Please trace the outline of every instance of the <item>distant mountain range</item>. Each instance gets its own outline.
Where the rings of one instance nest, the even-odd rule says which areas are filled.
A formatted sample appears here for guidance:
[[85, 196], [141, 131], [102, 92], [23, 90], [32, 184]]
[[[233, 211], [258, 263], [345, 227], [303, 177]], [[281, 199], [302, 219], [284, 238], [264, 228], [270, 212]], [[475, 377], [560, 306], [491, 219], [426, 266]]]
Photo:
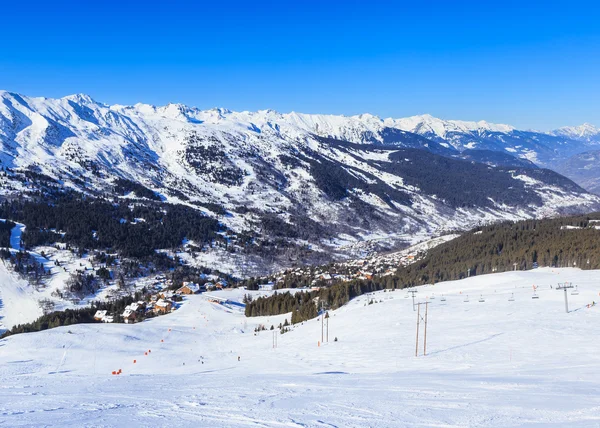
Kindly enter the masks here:
[[[215, 206], [222, 206], [229, 214], [222, 219], [232, 230], [271, 233], [268, 220], [274, 218], [290, 227], [280, 234], [321, 248], [332, 246], [341, 251], [365, 240], [380, 241], [391, 247], [401, 243], [409, 243], [443, 231], [467, 228], [483, 222], [600, 210], [600, 199], [579, 186], [597, 186], [576, 172], [599, 158], [584, 157], [578, 164], [573, 157], [600, 148], [600, 130], [589, 125], [543, 133], [483, 122], [446, 121], [426, 115], [400, 119], [381, 119], [373, 115], [345, 116], [280, 113], [274, 111], [234, 112], [223, 109], [202, 110], [175, 103], [160, 107], [142, 104], [132, 106], [106, 105], [80, 94], [57, 99], [34, 98], [0, 90], [0, 163], [11, 172], [0, 190], [6, 198], [35, 190], [18, 172], [29, 172], [83, 193], [114, 196], [116, 179], [127, 180], [149, 190], [157, 199], [194, 206], [214, 215]], [[571, 168], [557, 169], [578, 184], [549, 169], [570, 162]], [[143, 196], [143, 191], [116, 195], [131, 198]]]

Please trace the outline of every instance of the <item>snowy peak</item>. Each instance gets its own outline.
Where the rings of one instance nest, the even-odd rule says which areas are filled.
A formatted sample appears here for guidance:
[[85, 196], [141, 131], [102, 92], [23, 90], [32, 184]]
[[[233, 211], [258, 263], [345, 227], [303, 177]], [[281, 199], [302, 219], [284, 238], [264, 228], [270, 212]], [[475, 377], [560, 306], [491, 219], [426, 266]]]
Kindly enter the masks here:
[[60, 99], [71, 101], [82, 104], [101, 104], [96, 101], [90, 96], [86, 94], [81, 93], [75, 94], [74, 94], [66, 96]]
[[591, 141], [600, 142], [600, 128], [597, 127], [589, 123], [585, 123], [581, 125], [573, 127], [562, 127], [556, 130], [551, 132], [552, 135], [561, 136], [574, 139], [585, 141]]
[[516, 129], [510, 125], [498, 124], [494, 124], [483, 120], [478, 122], [471, 121], [449, 120], [444, 120], [434, 117], [429, 114], [425, 114], [399, 119], [387, 119], [385, 123], [406, 131], [417, 133], [423, 135], [429, 133], [433, 134], [441, 138], [445, 138], [451, 133], [468, 133], [485, 131], [492, 132], [500, 132], [504, 133], [511, 132]]

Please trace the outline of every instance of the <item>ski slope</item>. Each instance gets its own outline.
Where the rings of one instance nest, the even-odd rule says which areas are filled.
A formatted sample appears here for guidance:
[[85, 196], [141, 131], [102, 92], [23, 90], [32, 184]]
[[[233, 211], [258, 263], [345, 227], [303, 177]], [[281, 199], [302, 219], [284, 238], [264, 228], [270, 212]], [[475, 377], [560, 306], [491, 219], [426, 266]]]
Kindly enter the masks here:
[[[236, 305], [223, 306], [209, 302], [205, 296], [190, 296], [175, 313], [132, 325], [116, 324], [75, 325], [36, 333], [11, 336], [0, 343], [0, 426], [208, 426], [320, 427], [387, 426], [488, 427], [537, 426], [599, 427], [600, 423], [600, 344], [598, 338], [600, 306], [586, 306], [600, 299], [600, 271], [542, 268], [532, 271], [494, 274], [417, 288], [416, 301], [428, 301], [427, 354], [415, 357], [416, 314], [405, 291], [379, 292], [356, 299], [330, 314], [329, 343], [321, 344], [321, 319], [310, 320], [277, 337], [278, 347], [274, 349], [272, 331], [253, 332], [257, 324], [277, 325], [290, 315], [247, 319]], [[570, 313], [565, 313], [563, 292], [555, 289], [558, 282], [571, 281], [578, 286], [579, 295], [569, 295]], [[245, 290], [225, 290], [211, 294], [240, 302]], [[532, 299], [534, 284], [540, 299]]]
[[38, 301], [32, 288], [25, 280], [18, 278], [17, 274], [8, 267], [6, 261], [0, 260], [0, 333], [8, 329], [15, 325], [30, 322], [42, 315], [42, 310], [39, 305]]
[[[0, 260], [0, 333], [18, 324], [30, 322], [40, 317], [43, 313], [34, 290], [26, 280], [19, 278], [17, 273], [14, 272], [7, 261]], [[18, 222], [15, 227], [11, 229], [11, 236], [10, 241], [11, 247], [14, 252], [21, 250], [21, 236], [25, 226]], [[42, 256], [31, 254], [39, 260]], [[6, 220], [0, 219], [3, 223]]]

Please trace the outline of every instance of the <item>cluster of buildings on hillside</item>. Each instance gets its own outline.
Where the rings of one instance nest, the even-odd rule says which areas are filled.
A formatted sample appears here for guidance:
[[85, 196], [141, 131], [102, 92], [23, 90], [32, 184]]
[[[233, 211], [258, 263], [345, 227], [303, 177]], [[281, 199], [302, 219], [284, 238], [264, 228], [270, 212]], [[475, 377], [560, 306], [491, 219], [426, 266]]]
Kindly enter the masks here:
[[141, 300], [127, 305], [119, 317], [109, 313], [105, 310], [99, 310], [94, 314], [94, 319], [102, 322], [111, 323], [121, 319], [125, 323], [134, 323], [150, 317], [167, 314], [176, 310], [179, 306], [183, 295], [187, 295], [198, 294], [207, 290], [207, 286], [197, 284], [193, 282], [184, 282], [182, 286], [174, 291], [167, 288], [161, 289], [147, 295], [145, 300]]
[[[313, 289], [336, 282], [348, 282], [354, 280], [369, 280], [376, 276], [394, 275], [399, 267], [407, 266], [425, 258], [430, 250], [435, 247], [456, 238], [460, 234], [445, 234], [416, 244], [404, 249], [387, 254], [371, 253], [359, 259], [354, 259], [342, 262], [334, 263], [322, 267], [306, 266], [289, 269], [267, 277], [261, 278], [261, 282], [272, 281], [258, 286], [262, 290], [284, 288], [289, 286], [296, 287], [301, 284], [305, 287]], [[296, 282], [293, 277], [299, 278]]]
[[364, 259], [354, 260], [348, 262], [336, 263], [323, 268], [300, 267], [280, 273], [275, 276], [274, 282], [259, 286], [261, 288], [271, 286], [272, 289], [275, 284], [283, 283], [286, 277], [293, 276], [307, 276], [312, 278], [311, 286], [317, 286], [319, 282], [323, 282], [328, 283], [340, 281], [347, 282], [357, 279], [362, 280], [370, 280], [376, 275], [391, 275], [395, 273], [398, 267], [408, 265], [422, 258], [425, 254], [403, 254], [395, 253], [387, 256], [375, 256]]

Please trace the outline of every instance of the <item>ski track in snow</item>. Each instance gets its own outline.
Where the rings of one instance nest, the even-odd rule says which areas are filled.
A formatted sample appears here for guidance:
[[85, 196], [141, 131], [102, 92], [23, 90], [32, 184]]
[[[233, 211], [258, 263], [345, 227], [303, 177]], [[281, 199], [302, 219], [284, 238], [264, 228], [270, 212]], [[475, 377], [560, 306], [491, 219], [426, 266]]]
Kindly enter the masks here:
[[[474, 427], [545, 426], [597, 427], [600, 423], [600, 347], [597, 334], [600, 306], [587, 307], [600, 293], [600, 271], [541, 268], [533, 271], [504, 273], [418, 287], [417, 301], [429, 300], [427, 356], [414, 357], [416, 313], [405, 291], [379, 292], [352, 300], [349, 304], [331, 313], [328, 343], [316, 346], [321, 339], [321, 319], [311, 320], [278, 337], [278, 349], [272, 349], [273, 333], [269, 330], [254, 334], [257, 324], [277, 325], [290, 315], [247, 318], [235, 306], [225, 307], [208, 302], [205, 296], [189, 296], [177, 312], [133, 325], [117, 324], [74, 325], [36, 333], [11, 336], [0, 343], [0, 426], [164, 426], [361, 427], [365, 426]], [[579, 295], [569, 295], [570, 313], [564, 313], [564, 293], [549, 287], [568, 280], [578, 285]], [[226, 290], [213, 293], [239, 302], [246, 290]], [[532, 285], [536, 285], [539, 299], [532, 299]], [[121, 369], [124, 373], [114, 377], [110, 372]], [[367, 305], [369, 298], [379, 303]]]

